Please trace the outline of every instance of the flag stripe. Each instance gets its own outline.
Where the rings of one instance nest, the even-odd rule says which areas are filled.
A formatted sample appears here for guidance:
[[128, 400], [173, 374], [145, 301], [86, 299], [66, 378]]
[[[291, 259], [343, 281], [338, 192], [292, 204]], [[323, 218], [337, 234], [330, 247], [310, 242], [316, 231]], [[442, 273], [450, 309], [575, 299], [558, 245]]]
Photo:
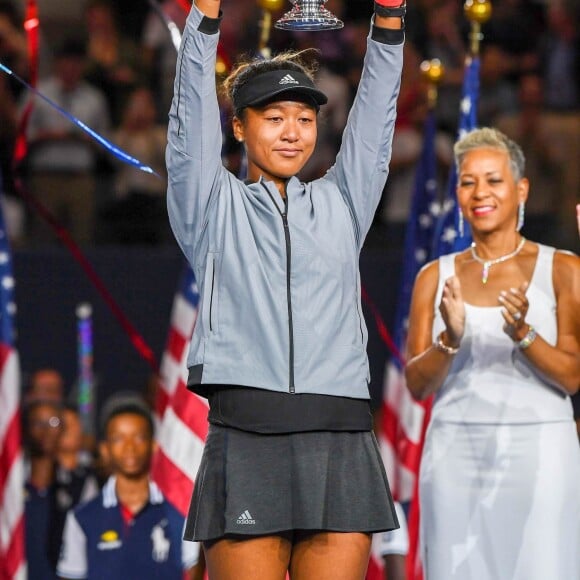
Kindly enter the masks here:
[[[382, 409], [381, 451], [389, 479], [393, 484], [393, 497], [404, 503], [413, 499], [417, 485], [419, 469], [422, 430], [426, 404], [414, 400], [407, 389], [404, 372], [404, 362], [394, 357], [387, 365], [384, 383], [385, 387]], [[434, 111], [430, 110], [426, 120], [423, 147], [417, 166], [411, 211], [407, 227], [394, 331], [396, 345], [401, 352], [405, 352], [411, 296], [416, 275], [427, 262], [433, 245], [433, 237], [438, 214], [437, 175], [435, 148], [436, 125]], [[416, 544], [410, 544], [409, 558], [416, 559], [411, 549]], [[409, 536], [417, 531], [409, 527]], [[416, 580], [415, 574], [407, 580]]]
[[[197, 309], [196, 307], [198, 298], [197, 296], [193, 297], [194, 303], [187, 299], [185, 295], [178, 294], [175, 299], [172, 315], [171, 314], [172, 327], [189, 341], [197, 318]], [[193, 284], [193, 276], [191, 273], [191, 279]], [[175, 358], [180, 358], [176, 356]]]
[[203, 448], [203, 441], [192, 432], [188, 425], [186, 425], [176, 413], [172, 407], [167, 409], [163, 419], [158, 439], [160, 447], [168, 458], [194, 481], [201, 459]]
[[21, 450], [20, 447], [20, 412], [13, 413], [12, 420], [6, 433], [2, 440], [2, 446], [0, 449], [0, 506], [4, 506], [4, 493], [6, 481], [20, 457]]
[[12, 268], [10, 250], [4, 224], [4, 219], [0, 204], [0, 579], [6, 580], [24, 576], [26, 572], [26, 564], [24, 554], [24, 528], [23, 524], [24, 502], [24, 480], [20, 426], [20, 378], [18, 356], [13, 347], [13, 315], [15, 311], [13, 296], [14, 281], [12, 275]]
[[158, 388], [155, 404], [155, 412], [158, 419], [162, 419], [167, 408], [170, 403], [170, 397], [166, 390], [162, 388]]
[[195, 478], [200, 464], [208, 428], [207, 418], [208, 406], [204, 400], [186, 389], [187, 369], [186, 363], [189, 344], [197, 317], [197, 308], [199, 297], [192, 270], [187, 266], [175, 296], [171, 314], [170, 326], [160, 372], [160, 382], [156, 404], [158, 428], [158, 449], [154, 457], [152, 473], [161, 490], [183, 515], [187, 513]]
[[191, 494], [193, 490], [193, 482], [191, 478], [174, 464], [161, 449], [156, 455], [155, 460], [154, 470], [157, 474], [156, 479], [157, 483], [167, 499], [183, 514], [187, 513], [189, 506]]
[[0, 442], [4, 440], [5, 434], [8, 429], [14, 414], [18, 410], [19, 404], [19, 386], [12, 383], [14, 375], [18, 376], [18, 370], [14, 367], [18, 365], [17, 358], [12, 350], [6, 344], [0, 343], [0, 371], [1, 369], [0, 381]]
[[169, 335], [167, 342], [166, 349], [167, 354], [171, 356], [175, 361], [180, 361], [183, 353], [189, 340], [188, 337], [185, 336], [175, 328], [170, 328]]
[[208, 405], [204, 400], [187, 390], [185, 383], [181, 382], [175, 392], [172, 402], [173, 410], [177, 410], [181, 421], [187, 425], [195, 434], [201, 440], [205, 441], [209, 426], [207, 421], [208, 411]]
[[168, 350], [162, 359], [162, 363], [160, 373], [160, 386], [170, 399], [178, 385], [186, 376], [187, 371], [184, 367], [185, 361], [183, 357], [175, 358]]
[[5, 554], [9, 546], [14, 540], [14, 535], [18, 528], [18, 522], [23, 517], [24, 509], [24, 488], [23, 463], [19, 454], [17, 462], [15, 461], [5, 480], [3, 501], [0, 512], [0, 554]]
[[12, 531], [11, 537], [11, 541], [3, 556], [4, 562], [5, 575], [6, 580], [17, 580], [26, 578], [25, 550], [24, 533], [24, 515], [22, 514]]

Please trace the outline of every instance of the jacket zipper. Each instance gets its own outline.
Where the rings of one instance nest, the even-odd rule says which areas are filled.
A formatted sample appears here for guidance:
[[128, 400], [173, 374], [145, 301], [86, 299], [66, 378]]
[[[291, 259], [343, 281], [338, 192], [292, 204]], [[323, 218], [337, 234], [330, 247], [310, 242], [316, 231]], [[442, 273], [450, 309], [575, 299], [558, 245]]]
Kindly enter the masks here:
[[293, 328], [291, 289], [290, 281], [291, 263], [291, 244], [288, 220], [288, 197], [284, 198], [285, 211], [281, 212], [276, 202], [265, 185], [262, 185], [271, 199], [275, 207], [280, 214], [282, 219], [284, 230], [286, 253], [287, 262], [286, 269], [287, 302], [288, 308], [289, 340], [289, 391], [291, 394], [295, 393], [294, 370], [294, 351]]

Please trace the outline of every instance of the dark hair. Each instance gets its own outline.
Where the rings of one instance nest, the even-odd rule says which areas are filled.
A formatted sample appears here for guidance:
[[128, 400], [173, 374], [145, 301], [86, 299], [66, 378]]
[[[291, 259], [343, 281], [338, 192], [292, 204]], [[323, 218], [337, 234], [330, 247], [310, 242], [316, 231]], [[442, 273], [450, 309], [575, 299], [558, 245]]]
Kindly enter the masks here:
[[120, 415], [128, 414], [137, 415], [144, 418], [148, 425], [152, 438], [154, 434], [154, 423], [151, 411], [145, 402], [141, 397], [131, 394], [119, 394], [110, 398], [105, 404], [102, 409], [99, 427], [99, 435], [102, 440], [106, 439], [107, 429], [111, 420]]
[[[267, 60], [259, 58], [246, 58], [239, 61], [227, 77], [223, 82], [221, 88], [223, 94], [229, 99], [232, 104], [236, 102], [236, 93], [245, 85], [257, 76], [267, 72], [281, 70], [288, 70], [303, 73], [313, 81], [315, 73], [317, 69], [317, 64], [312, 59], [312, 55], [318, 52], [314, 49], [306, 49], [299, 51], [287, 51], [279, 54]], [[243, 109], [238, 110], [234, 110], [234, 115], [241, 119], [243, 115]]]
[[30, 442], [30, 437], [29, 433], [30, 429], [30, 417], [36, 409], [46, 406], [51, 407], [59, 416], [63, 408], [62, 404], [51, 400], [36, 399], [26, 404], [22, 407], [21, 416], [21, 421], [24, 444], [27, 448]]
[[75, 402], [65, 401], [62, 405], [62, 410], [65, 411], [65, 410], [73, 412], [78, 415], [80, 415], [80, 411], [79, 406]]

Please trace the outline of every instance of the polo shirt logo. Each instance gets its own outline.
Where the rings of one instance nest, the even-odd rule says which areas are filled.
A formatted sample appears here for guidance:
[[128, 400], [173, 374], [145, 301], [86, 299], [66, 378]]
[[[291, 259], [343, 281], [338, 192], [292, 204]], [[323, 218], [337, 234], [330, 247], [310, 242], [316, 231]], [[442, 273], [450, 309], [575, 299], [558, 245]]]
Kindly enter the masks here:
[[170, 540], [165, 535], [164, 529], [160, 524], [153, 527], [151, 534], [151, 539], [153, 543], [152, 557], [155, 562], [163, 562], [167, 560], [169, 554], [170, 544]]
[[101, 536], [101, 541], [97, 545], [97, 550], [108, 550], [117, 549], [122, 546], [122, 542], [119, 538], [118, 533], [114, 530], [109, 530], [104, 532]]

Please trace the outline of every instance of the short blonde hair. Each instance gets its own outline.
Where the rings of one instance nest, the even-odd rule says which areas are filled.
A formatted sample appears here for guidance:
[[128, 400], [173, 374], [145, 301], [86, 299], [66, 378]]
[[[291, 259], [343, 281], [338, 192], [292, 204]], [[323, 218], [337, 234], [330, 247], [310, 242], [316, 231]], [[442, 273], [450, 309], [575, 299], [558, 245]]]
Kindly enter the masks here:
[[525, 165], [525, 156], [520, 146], [501, 132], [495, 128], [483, 127], [468, 132], [457, 141], [454, 146], [454, 155], [457, 168], [460, 167], [466, 154], [474, 149], [487, 148], [507, 152], [509, 156], [511, 172], [516, 182], [524, 177]]

